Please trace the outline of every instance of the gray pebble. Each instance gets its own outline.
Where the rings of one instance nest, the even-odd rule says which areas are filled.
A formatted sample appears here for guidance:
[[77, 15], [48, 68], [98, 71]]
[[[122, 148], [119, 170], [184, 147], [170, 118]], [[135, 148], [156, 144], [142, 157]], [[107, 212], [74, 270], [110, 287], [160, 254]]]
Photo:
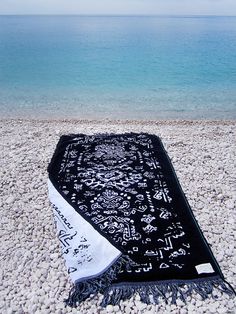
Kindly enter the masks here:
[[6, 203], [9, 204], [13, 204], [15, 200], [15, 197], [13, 196], [8, 196], [7, 200], [6, 198]]

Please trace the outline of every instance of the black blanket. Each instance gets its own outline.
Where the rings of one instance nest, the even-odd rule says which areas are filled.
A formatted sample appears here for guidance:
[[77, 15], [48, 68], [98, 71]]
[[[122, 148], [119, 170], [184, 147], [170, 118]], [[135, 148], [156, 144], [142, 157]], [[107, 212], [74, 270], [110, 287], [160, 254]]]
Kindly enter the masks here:
[[[101, 134], [88, 136], [83, 134], [62, 136], [60, 140], [48, 169], [50, 181], [66, 202], [72, 206], [75, 212], [91, 225], [96, 232], [120, 252], [119, 256], [101, 272], [84, 279], [78, 278], [66, 303], [73, 306], [85, 299], [92, 293], [102, 292], [105, 296], [101, 305], [114, 304], [130, 297], [135, 293], [139, 293], [143, 302], [150, 303], [157, 303], [160, 297], [167, 299], [169, 294], [173, 303], [178, 297], [184, 300], [193, 290], [205, 298], [213, 293], [213, 286], [233, 295], [233, 289], [225, 282], [220, 269], [195, 219], [191, 209], [178, 181], [170, 160], [159, 138], [155, 135], [130, 133], [132, 134]], [[83, 250], [83, 246], [77, 263], [79, 268]], [[68, 254], [71, 248], [69, 244], [64, 254]], [[56, 202], [52, 201], [58, 214], [58, 208]], [[69, 272], [77, 267], [71, 268], [68, 261], [68, 268]], [[108, 257], [104, 252], [104, 260]], [[69, 218], [64, 214], [64, 219]]]

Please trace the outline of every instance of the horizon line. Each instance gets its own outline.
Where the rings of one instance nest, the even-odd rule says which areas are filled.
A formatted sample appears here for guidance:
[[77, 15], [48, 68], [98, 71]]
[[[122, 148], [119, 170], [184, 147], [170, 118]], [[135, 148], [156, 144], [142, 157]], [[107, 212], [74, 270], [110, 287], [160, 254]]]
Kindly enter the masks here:
[[17, 14], [19, 13], [13, 14], [14, 13], [8, 14], [0, 13], [0, 16], [69, 16], [90, 17], [236, 17], [236, 15], [227, 15], [207, 14], [111, 14], [83, 14], [74, 14], [70, 13], [66, 14], [60, 13], [38, 13], [40, 14], [35, 13]]

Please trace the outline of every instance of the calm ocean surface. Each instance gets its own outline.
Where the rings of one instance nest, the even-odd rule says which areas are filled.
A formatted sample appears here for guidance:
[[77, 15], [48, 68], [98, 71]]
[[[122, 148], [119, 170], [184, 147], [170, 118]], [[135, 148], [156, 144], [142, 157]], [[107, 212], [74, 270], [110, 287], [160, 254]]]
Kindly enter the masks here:
[[236, 118], [236, 17], [92, 17], [70, 16], [0, 16], [0, 117], [79, 118], [159, 119], [164, 118]]

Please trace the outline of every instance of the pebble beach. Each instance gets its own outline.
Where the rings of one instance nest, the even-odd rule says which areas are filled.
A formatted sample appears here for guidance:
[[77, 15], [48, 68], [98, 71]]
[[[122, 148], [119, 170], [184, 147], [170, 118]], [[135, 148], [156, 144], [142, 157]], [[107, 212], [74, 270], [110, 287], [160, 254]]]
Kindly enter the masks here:
[[83, 302], [78, 308], [65, 307], [63, 301], [67, 296], [72, 285], [65, 267], [57, 237], [47, 191], [47, 167], [61, 134], [84, 133], [88, 134], [101, 133], [146, 132], [159, 135], [171, 159], [183, 190], [193, 210], [195, 216], [217, 260], [226, 279], [235, 289], [236, 267], [235, 238], [236, 232], [235, 215], [236, 193], [236, 120], [224, 120], [220, 121], [204, 120], [183, 121], [179, 120], [156, 121], [68, 120], [37, 120], [5, 119], [0, 121], [0, 194], [1, 222], [0, 235], [1, 239], [0, 254], [0, 313], [7, 314], [62, 314], [73, 313], [104, 314], [108, 313], [127, 314], [152, 314], [157, 313], [166, 314], [170, 313], [183, 314], [208, 313], [231, 314], [236, 313], [236, 297], [232, 298], [215, 290], [214, 297], [203, 301], [199, 295], [189, 296], [186, 304], [178, 299], [176, 305], [166, 304], [162, 301], [157, 305], [142, 304], [138, 295], [115, 306], [100, 307], [101, 294]]

